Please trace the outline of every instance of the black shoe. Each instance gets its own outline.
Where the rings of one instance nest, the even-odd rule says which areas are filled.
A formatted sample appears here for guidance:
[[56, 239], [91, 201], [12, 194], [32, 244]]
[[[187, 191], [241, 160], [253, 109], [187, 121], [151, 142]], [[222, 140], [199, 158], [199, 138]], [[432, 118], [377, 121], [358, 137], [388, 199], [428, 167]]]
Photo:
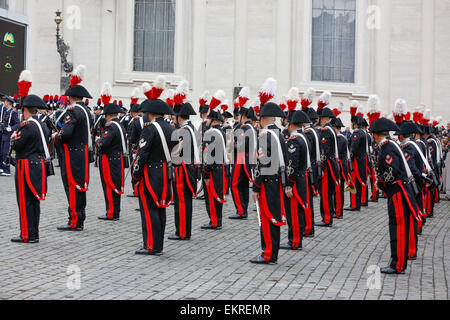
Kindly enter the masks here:
[[136, 255], [146, 255], [161, 256], [162, 254], [162, 252], [161, 252], [156, 251], [150, 252], [146, 249], [142, 248], [144, 249], [141, 249], [135, 252]]
[[69, 225], [63, 225], [65, 226], [61, 226], [57, 228], [57, 230], [62, 231], [83, 231], [84, 229], [84, 227], [80, 226], [75, 228], [71, 228], [71, 226]]
[[374, 203], [378, 203], [378, 200], [369, 200], [369, 202]]
[[332, 215], [333, 219], [337, 219], [337, 218], [336, 214], [334, 214]]
[[413, 256], [415, 257], [407, 258], [412, 261], [413, 261], [417, 260], [417, 256]]
[[[380, 271], [381, 273], [390, 274], [399, 274], [396, 269], [393, 268], [389, 266], [387, 267], [381, 268]], [[404, 271], [402, 271], [401, 274], [404, 274]]]
[[361, 210], [351, 208], [351, 207], [347, 208], [344, 208], [345, 211], [356, 212], [354, 211], [359, 211]]
[[119, 218], [115, 218], [111, 219], [106, 216], [102, 216], [98, 217], [99, 220], [110, 221], [119, 221]]
[[205, 200], [205, 196], [201, 196], [196, 198], [197, 200], [201, 200], [201, 201]]
[[261, 256], [259, 256], [255, 258], [250, 260], [250, 262], [256, 264], [260, 264], [273, 265], [277, 264], [277, 261], [269, 260], [271, 261], [265, 261], [263, 257]]
[[173, 236], [169, 236], [168, 238], [169, 240], [184, 241], [192, 239], [189, 237], [187, 237], [183, 239], [177, 235], [171, 235]]
[[134, 194], [130, 194], [125, 197], [129, 198], [137, 198]]
[[338, 216], [334, 217], [335, 219], [339, 220], [343, 220], [343, 216], [337, 217]]
[[137, 212], [140, 212], [140, 209], [138, 208], [134, 210]]
[[30, 239], [26, 242], [20, 237], [16, 237], [11, 239], [11, 242], [16, 243], [39, 243], [39, 239]]
[[332, 224], [326, 224], [323, 222], [322, 222], [315, 223], [315, 226], [320, 227], [332, 227]]
[[235, 220], [245, 220], [249, 217], [246, 215], [239, 215], [237, 214], [233, 216], [228, 217], [230, 218], [228, 219]]
[[201, 229], [206, 230], [220, 230], [223, 228], [219, 226], [218, 227], [214, 227], [210, 224], [206, 224], [202, 226], [201, 225]]
[[305, 238], [314, 238], [315, 234], [314, 236], [314, 233], [310, 233], [307, 237], [305, 233], [304, 233], [301, 235]]
[[281, 244], [279, 249], [283, 250], [287, 250], [300, 251], [302, 250], [302, 248], [300, 245], [297, 249], [293, 249], [291, 244], [287, 243], [288, 244]]

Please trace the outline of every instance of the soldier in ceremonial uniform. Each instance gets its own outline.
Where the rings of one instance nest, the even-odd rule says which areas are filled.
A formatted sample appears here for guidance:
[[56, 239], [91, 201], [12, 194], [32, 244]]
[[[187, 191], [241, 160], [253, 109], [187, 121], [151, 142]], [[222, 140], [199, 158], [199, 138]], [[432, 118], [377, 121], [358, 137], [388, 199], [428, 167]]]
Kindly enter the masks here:
[[20, 124], [18, 113], [13, 109], [14, 99], [8, 96], [4, 96], [4, 106], [0, 110], [0, 176], [11, 176], [10, 168], [10, 164], [4, 164], [4, 162], [8, 156], [10, 148], [10, 140], [12, 135], [18, 128]]
[[69, 105], [60, 121], [63, 122], [62, 129], [57, 133], [52, 134], [56, 144], [62, 144], [63, 152], [61, 167], [61, 176], [69, 206], [68, 210], [69, 216], [67, 224], [57, 228], [62, 231], [83, 231], [86, 214], [85, 210], [87, 205], [86, 196], [89, 186], [89, 176], [90, 170], [89, 166], [93, 159], [91, 129], [93, 125], [93, 121], [88, 110], [84, 105], [83, 98], [93, 99], [88, 91], [80, 84], [81, 80], [72, 74], [71, 85], [64, 95], [69, 97]]
[[256, 264], [276, 264], [278, 260], [278, 254], [280, 246], [280, 227], [286, 225], [286, 216], [284, 198], [284, 188], [286, 184], [285, 167], [287, 150], [280, 130], [275, 124], [276, 118], [283, 118], [285, 115], [281, 108], [275, 103], [270, 102], [263, 105], [260, 112], [260, 120], [261, 130], [259, 136], [259, 143], [258, 160], [255, 169], [255, 180], [253, 186], [253, 200], [257, 203], [260, 226], [262, 254], [249, 261]]
[[[430, 149], [430, 161], [436, 177], [440, 177], [442, 172], [441, 169], [441, 145], [439, 140], [434, 136], [433, 129], [432, 125], [425, 125], [424, 136], [427, 140]], [[429, 200], [428, 212], [428, 216], [432, 218], [434, 215], [434, 209], [435, 203], [439, 202], [439, 185], [434, 185], [429, 188], [428, 196]]]
[[420, 155], [420, 149], [411, 138], [415, 134], [420, 132], [420, 130], [416, 124], [412, 122], [404, 122], [400, 127], [400, 131], [397, 133], [401, 144], [400, 144], [420, 192], [415, 197], [418, 207], [417, 214], [422, 218], [418, 221], [411, 216], [410, 218], [409, 235], [409, 249], [408, 258], [411, 260], [415, 260], [417, 256], [417, 247], [418, 235], [422, 227], [423, 214], [422, 211], [422, 188], [431, 185], [427, 182], [428, 178], [425, 172], [426, 166], [422, 159], [423, 156]]
[[[141, 118], [139, 115], [140, 104], [137, 104], [137, 100], [135, 100], [136, 103], [131, 105], [130, 112], [131, 119], [128, 125], [127, 132], [129, 156], [129, 161], [132, 165], [138, 149], [138, 144], [140, 136], [141, 124], [140, 122]], [[138, 198], [138, 190], [135, 183], [135, 181], [131, 176], [131, 181], [133, 188], [133, 192], [126, 197], [133, 198]]]
[[303, 131], [308, 140], [309, 151], [311, 159], [311, 180], [309, 184], [310, 191], [309, 189], [310, 202], [311, 210], [305, 212], [306, 217], [305, 222], [306, 223], [305, 230], [303, 235], [305, 238], [310, 237], [314, 237], [315, 230], [314, 225], [315, 225], [314, 212], [314, 196], [318, 194], [319, 184], [318, 169], [320, 158], [320, 146], [319, 133], [315, 127], [315, 123], [316, 123], [318, 119], [318, 115], [313, 108], [304, 109], [311, 121], [311, 123], [302, 128]]
[[191, 240], [192, 224], [193, 202], [193, 197], [197, 197], [197, 185], [198, 175], [200, 168], [200, 158], [197, 140], [197, 135], [195, 127], [189, 119], [192, 116], [196, 115], [195, 111], [190, 103], [183, 103], [177, 111], [175, 121], [179, 128], [180, 141], [178, 147], [175, 148], [176, 156], [180, 161], [174, 161], [175, 177], [173, 187], [175, 208], [174, 209], [176, 233], [168, 238], [170, 240]]
[[[203, 136], [203, 176], [205, 195], [206, 208], [210, 219], [209, 223], [202, 226], [201, 229], [212, 230], [220, 230], [222, 227], [222, 218], [223, 204], [226, 203], [226, 195], [228, 187], [229, 170], [230, 170], [226, 146], [226, 136], [221, 126], [225, 120], [220, 112], [220, 108], [215, 108], [210, 110], [207, 122], [208, 129]], [[210, 108], [215, 106], [211, 104]]]
[[365, 203], [365, 198], [366, 194], [365, 190], [367, 187], [367, 170], [366, 166], [367, 160], [367, 134], [362, 130], [363, 119], [359, 116], [353, 116], [352, 121], [353, 133], [349, 145], [352, 162], [351, 182], [356, 189], [356, 194], [351, 194], [351, 205], [349, 208], [345, 208], [346, 211], [360, 211], [363, 203]]
[[49, 139], [49, 132], [45, 125], [44, 125], [37, 120], [37, 109], [45, 105], [42, 99], [34, 95], [29, 95], [22, 101], [23, 115], [23, 120], [17, 132], [13, 133], [11, 137], [12, 148], [16, 153], [16, 168], [15, 181], [17, 200], [19, 208], [21, 233], [18, 237], [11, 239], [12, 242], [25, 243], [39, 243], [40, 201], [44, 201], [47, 193], [47, 173], [45, 161], [48, 161], [49, 153], [47, 147], [47, 143]]
[[364, 198], [364, 203], [362, 200], [361, 206], [364, 207], [368, 207], [369, 197], [369, 186], [367, 182], [369, 183], [372, 170], [372, 165], [370, 156], [371, 152], [372, 138], [368, 131], [369, 125], [366, 120], [367, 119], [363, 118], [362, 125], [362, 130], [366, 135], [366, 160], [365, 164], [366, 172], [366, 184], [367, 186], [363, 188], [363, 189], [365, 193], [362, 197], [363, 200]]
[[229, 217], [229, 219], [236, 220], [247, 219], [248, 213], [249, 197], [250, 199], [249, 191], [250, 183], [253, 183], [253, 179], [252, 174], [256, 159], [257, 139], [258, 135], [256, 129], [252, 126], [252, 121], [256, 119], [256, 116], [253, 108], [249, 108], [241, 107], [240, 113], [241, 117], [241, 126], [234, 130], [233, 148], [234, 162], [231, 185], [233, 199], [236, 210], [236, 214]]
[[420, 219], [417, 214], [417, 206], [409, 180], [410, 178], [408, 173], [409, 169], [406, 159], [400, 147], [393, 141], [389, 139], [389, 132], [399, 130], [396, 124], [390, 120], [384, 118], [380, 118], [373, 123], [370, 130], [376, 142], [380, 147], [379, 157], [377, 163], [377, 170], [378, 184], [379, 188], [387, 194], [388, 200], [389, 232], [390, 236], [391, 256], [391, 260], [389, 266], [381, 269], [381, 273], [394, 274], [404, 273], [407, 267], [409, 240], [409, 228], [411, 215], [416, 219]]
[[344, 126], [340, 118], [336, 118], [332, 123], [332, 124], [335, 129], [337, 137], [338, 149], [339, 153], [338, 160], [339, 173], [340, 179], [340, 183], [336, 189], [335, 201], [336, 207], [335, 218], [339, 219], [343, 219], [343, 209], [345, 200], [344, 195], [345, 185], [349, 179], [350, 159], [350, 155], [348, 147], [348, 142], [344, 135], [340, 133]]
[[309, 152], [308, 140], [302, 131], [303, 127], [311, 122], [306, 113], [302, 111], [295, 111], [289, 120], [288, 131], [290, 136], [287, 142], [287, 184], [285, 192], [288, 199], [286, 202], [286, 214], [288, 226], [288, 243], [280, 245], [280, 249], [291, 250], [302, 250], [302, 236], [304, 232], [306, 223], [306, 219], [310, 219], [311, 213], [305, 214], [311, 210], [309, 193], [310, 189], [311, 160]]
[[320, 192], [320, 209], [322, 218], [321, 222], [315, 224], [315, 226], [322, 227], [332, 227], [333, 223], [333, 217], [335, 214], [336, 210], [334, 202], [334, 198], [337, 186], [339, 186], [340, 182], [338, 167], [338, 157], [339, 153], [338, 149], [336, 132], [331, 125], [330, 121], [335, 118], [335, 114], [327, 107], [326, 107], [320, 111], [319, 115], [320, 121], [320, 143], [321, 155], [320, 164], [322, 172], [322, 176], [319, 175], [321, 191]]
[[141, 255], [152, 255], [159, 256], [163, 254], [164, 237], [166, 222], [166, 209], [169, 207], [172, 196], [172, 191], [171, 184], [173, 173], [170, 152], [175, 144], [171, 141], [174, 128], [163, 119], [165, 114], [173, 115], [173, 109], [162, 100], [146, 100], [141, 105], [141, 110], [149, 120], [150, 122], [145, 123], [140, 139], [139, 146], [133, 169], [133, 177], [137, 182], [139, 190], [139, 200], [141, 216], [143, 240], [143, 248], [137, 251], [136, 254]]
[[103, 113], [106, 120], [105, 128], [101, 136], [96, 138], [96, 143], [99, 154], [99, 167], [100, 175], [106, 206], [106, 216], [99, 216], [99, 220], [116, 221], [120, 219], [120, 210], [121, 196], [124, 192], [124, 164], [128, 163], [127, 155], [125, 130], [119, 121], [118, 116], [122, 109], [116, 104], [108, 104], [105, 108]]

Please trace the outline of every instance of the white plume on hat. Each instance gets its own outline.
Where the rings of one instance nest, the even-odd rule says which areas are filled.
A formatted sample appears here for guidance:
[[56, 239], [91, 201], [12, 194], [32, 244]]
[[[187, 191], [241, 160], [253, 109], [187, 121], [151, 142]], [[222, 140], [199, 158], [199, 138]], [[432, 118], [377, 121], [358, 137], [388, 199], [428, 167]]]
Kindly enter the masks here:
[[84, 79], [86, 71], [86, 66], [81, 64], [76, 67], [73, 72], [72, 75], [76, 76], [81, 79]]
[[321, 96], [320, 95], [319, 101], [323, 102], [325, 104], [329, 104], [331, 99], [331, 95], [332, 96], [330, 92], [328, 91], [324, 91]]
[[380, 99], [378, 96], [379, 95], [370, 95], [368, 99], [368, 104], [367, 102], [368, 108], [368, 112], [371, 113], [375, 113], [380, 112], [381, 109], [380, 104], [381, 106]]
[[243, 98], [248, 98], [249, 100], [251, 95], [250, 91], [250, 88], [248, 87], [243, 87], [240, 91], [239, 96]]
[[308, 101], [313, 101], [314, 97], [316, 96], [316, 92], [314, 88], [311, 88], [307, 89], [305, 93], [303, 95], [303, 99], [307, 100]]
[[443, 117], [441, 116], [437, 116], [435, 119], [435, 121], [439, 124], [443, 121]]
[[139, 98], [140, 94], [141, 94], [141, 90], [137, 87], [133, 89], [132, 93], [131, 98]]
[[178, 86], [175, 91], [175, 95], [180, 95], [187, 96], [187, 95], [189, 92], [189, 82], [187, 80], [182, 80]]
[[419, 105], [415, 108], [416, 113], [417, 112], [423, 114], [425, 112], [426, 106], [423, 104], [421, 104]]
[[142, 85], [142, 91], [145, 93], [143, 94], [150, 92], [152, 88], [152, 87], [148, 82], [144, 82]]
[[295, 87], [294, 87], [290, 89], [287, 96], [287, 100], [290, 101], [299, 101], [300, 99], [299, 89]]
[[406, 101], [403, 99], [400, 98], [396, 100], [394, 110], [394, 114], [399, 116], [401, 115], [405, 115], [408, 111], [408, 109]]
[[19, 78], [19, 82], [23, 81], [28, 82], [32, 82], [32, 75], [30, 71], [28, 70], [23, 70], [20, 74]]
[[112, 88], [109, 82], [105, 82], [102, 88], [101, 93], [102, 96], [112, 96]]
[[211, 95], [209, 91], [207, 90], [198, 98], [201, 100], [205, 100], [203, 101], [209, 102], [211, 98]]
[[432, 117], [432, 113], [431, 109], [427, 108], [429, 109], [426, 109], [424, 112], [424, 116], [422, 117], [426, 120], [429, 120], [430, 121]]
[[276, 95], [277, 87], [277, 80], [276, 80], [273, 78], [268, 78], [266, 80], [261, 88], [260, 92], [265, 94], [274, 96]]
[[162, 75], [159, 75], [155, 81], [154, 86], [155, 88], [160, 89], [165, 89], [166, 83], [166, 77]]

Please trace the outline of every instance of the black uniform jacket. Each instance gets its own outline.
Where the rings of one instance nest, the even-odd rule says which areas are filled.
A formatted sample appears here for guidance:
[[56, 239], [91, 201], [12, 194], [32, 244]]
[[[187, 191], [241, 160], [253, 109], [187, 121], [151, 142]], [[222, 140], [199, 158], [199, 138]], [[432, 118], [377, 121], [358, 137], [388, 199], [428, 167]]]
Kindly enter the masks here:
[[[47, 175], [45, 165], [45, 154], [42, 139], [37, 124], [31, 121], [23, 121], [19, 127], [15, 139], [13, 139], [11, 147], [16, 153], [16, 159], [17, 163], [16, 168], [16, 178], [26, 182], [30, 190], [31, 190], [38, 200], [44, 200], [47, 192]], [[46, 143], [49, 139], [49, 130], [45, 125], [41, 123], [42, 130], [44, 134]], [[37, 120], [37, 116], [32, 118]]]

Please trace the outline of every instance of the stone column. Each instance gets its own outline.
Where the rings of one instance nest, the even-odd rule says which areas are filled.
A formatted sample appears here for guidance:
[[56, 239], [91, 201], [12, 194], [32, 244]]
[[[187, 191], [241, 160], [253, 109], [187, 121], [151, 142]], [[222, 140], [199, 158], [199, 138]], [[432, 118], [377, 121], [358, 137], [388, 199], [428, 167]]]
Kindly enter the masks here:
[[278, 0], [277, 4], [276, 45], [276, 74], [275, 76], [278, 81], [278, 97], [287, 94], [288, 90], [290, 89], [292, 80], [291, 77], [291, 67], [292, 37], [292, 0]]
[[422, 25], [421, 66], [421, 82], [420, 95], [421, 103], [424, 103], [427, 107], [432, 108], [433, 115], [436, 116], [434, 108], [433, 98], [434, 94], [434, 54], [435, 50], [434, 23], [434, 16], [435, 0], [422, 0], [422, 19], [421, 23]]

